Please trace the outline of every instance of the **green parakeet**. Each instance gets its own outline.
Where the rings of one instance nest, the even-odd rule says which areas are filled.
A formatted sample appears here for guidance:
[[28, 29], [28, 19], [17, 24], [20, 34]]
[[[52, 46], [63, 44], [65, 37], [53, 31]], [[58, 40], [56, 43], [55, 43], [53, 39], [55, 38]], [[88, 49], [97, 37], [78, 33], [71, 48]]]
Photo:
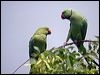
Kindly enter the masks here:
[[[51, 32], [49, 28], [47, 27], [40, 27], [40, 29], [39, 27], [31, 38], [29, 42], [29, 52], [30, 62], [31, 66], [29, 74], [31, 74], [32, 68], [35, 62], [37, 61], [38, 57], [40, 54], [41, 53], [45, 51], [47, 46], [46, 39], [48, 34], [51, 34]], [[38, 56], [33, 56], [36, 55]]]
[[38, 55], [46, 50], [47, 45], [46, 40], [48, 34], [51, 34], [51, 32], [49, 28], [47, 27], [39, 27], [41, 28], [37, 29], [33, 36], [31, 38], [29, 42], [29, 56], [30, 58], [34, 58], [37, 59], [38, 57], [35, 58], [33, 55], [35, 54], [39, 54]]
[[[70, 10], [69, 8], [68, 10], [64, 10], [61, 15], [61, 18], [64, 19], [68, 19], [70, 22], [70, 27], [66, 41], [67, 43], [70, 38], [71, 38], [71, 39], [73, 42], [83, 40], [85, 39], [87, 30], [87, 24], [88, 26], [87, 21], [87, 19], [81, 14], [76, 10], [72, 9]], [[76, 45], [80, 53], [81, 52], [83, 54], [87, 53], [86, 52], [86, 50], [83, 44], [83, 42], [77, 42]]]

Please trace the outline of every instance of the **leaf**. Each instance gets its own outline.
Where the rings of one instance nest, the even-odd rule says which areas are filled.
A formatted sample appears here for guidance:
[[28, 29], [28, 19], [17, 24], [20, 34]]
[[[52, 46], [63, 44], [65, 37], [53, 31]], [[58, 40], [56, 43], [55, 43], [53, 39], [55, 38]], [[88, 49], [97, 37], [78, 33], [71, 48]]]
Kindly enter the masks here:
[[66, 51], [62, 48], [57, 49], [59, 50], [59, 54], [62, 54], [62, 56], [64, 51]]
[[36, 58], [39, 57], [39, 54], [33, 53], [32, 52], [31, 56]]
[[74, 59], [75, 59], [75, 54], [70, 54], [70, 57]]
[[46, 62], [48, 61], [42, 60], [44, 61], [46, 65], [49, 70], [53, 70], [52, 69], [48, 63]]
[[67, 62], [66, 60], [68, 66], [71, 68], [73, 66], [73, 62], [71, 58], [70, 57], [69, 55], [67, 58]]
[[36, 64], [36, 62], [37, 62], [35, 58], [30, 58], [30, 64]]
[[51, 51], [55, 49], [55, 47], [54, 47], [49, 50], [50, 51]]
[[52, 55], [50, 54], [53, 53], [48, 50], [42, 53], [45, 57], [46, 57], [50, 55]]
[[70, 46], [67, 48], [72, 50], [74, 47], [75, 46]]
[[62, 52], [66, 49], [63, 48], [59, 48], [57, 49]]
[[53, 54], [58, 55], [59, 53], [59, 51], [57, 50], [53, 52], [55, 53]]
[[36, 46], [34, 46], [34, 49], [39, 53], [40, 53], [40, 49]]
[[24, 66], [31, 66], [31, 64], [24, 64]]
[[39, 63], [43, 60], [40, 59], [36, 64], [36, 65], [41, 64]]
[[74, 66], [74, 70], [79, 71], [85, 71], [86, 67], [86, 64], [85, 66], [82, 59], [80, 59], [80, 60], [75, 62]]
[[54, 61], [53, 66], [55, 66], [60, 63], [58, 61]]
[[86, 74], [98, 74], [98, 71], [95, 69], [90, 69], [92, 70], [86, 69]]
[[99, 55], [99, 49], [98, 47], [97, 52]]
[[78, 53], [71, 53], [70, 56], [74, 59], [76, 59], [76, 56], [80, 56], [80, 54]]
[[64, 61], [58, 56], [55, 57], [57, 58], [62, 61]]
[[99, 39], [99, 36], [94, 36], [98, 39]]
[[98, 58], [95, 52], [91, 51], [92, 52], [88, 54], [89, 57], [94, 60], [97, 58]]
[[53, 64], [55, 59], [53, 58], [51, 61], [52, 65]]
[[89, 50], [93, 49], [92, 48], [91, 43], [91, 41], [88, 45]]

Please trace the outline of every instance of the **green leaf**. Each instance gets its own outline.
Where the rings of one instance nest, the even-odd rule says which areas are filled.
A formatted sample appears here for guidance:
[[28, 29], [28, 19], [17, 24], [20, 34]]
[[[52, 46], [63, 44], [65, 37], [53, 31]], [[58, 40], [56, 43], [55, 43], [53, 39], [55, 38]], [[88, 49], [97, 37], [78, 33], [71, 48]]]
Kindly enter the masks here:
[[66, 60], [68, 66], [71, 68], [72, 68], [73, 64], [72, 57], [71, 59], [69, 55], [67, 58], [67, 62]]
[[99, 36], [94, 36], [98, 39], [99, 39]]
[[36, 46], [34, 46], [34, 49], [39, 53], [40, 53], [40, 49]]
[[97, 52], [99, 55], [99, 49], [98, 47]]
[[55, 66], [60, 63], [58, 61], [54, 61], [53, 66]]
[[81, 61], [76, 61], [74, 65], [74, 70], [78, 71], [82, 71], [82, 72], [86, 70], [86, 65], [84, 65], [82, 58]]
[[64, 61], [58, 56], [55, 57], [57, 58], [62, 61]]
[[48, 63], [46, 62], [48, 61], [42, 60], [44, 61], [46, 65], [49, 70], [53, 70], [52, 69]]
[[57, 50], [53, 52], [55, 53], [53, 54], [58, 55], [59, 53], [59, 51]]
[[92, 48], [91, 43], [91, 41], [88, 45], [89, 50], [93, 49]]
[[88, 54], [89, 57], [94, 60], [97, 58], [98, 58], [98, 57], [95, 52], [91, 51], [92, 52]]
[[36, 65], [40, 64], [42, 60], [41, 59], [37, 61]]
[[74, 47], [75, 46], [70, 46], [67, 48], [72, 50]]
[[35, 58], [31, 58], [30, 60], [30, 64], [36, 64], [36, 62], [37, 62]]

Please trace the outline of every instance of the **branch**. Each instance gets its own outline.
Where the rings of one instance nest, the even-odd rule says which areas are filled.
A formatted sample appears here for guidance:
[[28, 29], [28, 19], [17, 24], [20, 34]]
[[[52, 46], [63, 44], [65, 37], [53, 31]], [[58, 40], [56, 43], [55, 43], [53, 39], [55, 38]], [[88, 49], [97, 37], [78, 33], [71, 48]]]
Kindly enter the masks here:
[[99, 68], [99, 64], [97, 62], [93, 61], [94, 62]]
[[[75, 44], [81, 42], [95, 42], [99, 43], [99, 39], [98, 41], [94, 40], [82, 40], [75, 42], [75, 41], [71, 43], [69, 43], [65, 42], [64, 45], [57, 47], [60, 48], [70, 45]], [[93, 62], [98, 66], [100, 65], [94, 61]], [[88, 61], [86, 59], [85, 57], [85, 59], [87, 62], [88, 64]]]
[[[79, 42], [95, 42], [99, 43], [99, 41], [93, 40], [79, 40], [81, 41], [77, 41], [77, 44]], [[70, 45], [75, 44], [76, 44], [76, 42], [71, 42], [73, 43], [65, 43], [64, 45], [57, 47], [60, 48]]]
[[13, 74], [22, 66], [27, 62], [31, 59], [29, 59], [26, 61], [15, 70], [12, 74]]

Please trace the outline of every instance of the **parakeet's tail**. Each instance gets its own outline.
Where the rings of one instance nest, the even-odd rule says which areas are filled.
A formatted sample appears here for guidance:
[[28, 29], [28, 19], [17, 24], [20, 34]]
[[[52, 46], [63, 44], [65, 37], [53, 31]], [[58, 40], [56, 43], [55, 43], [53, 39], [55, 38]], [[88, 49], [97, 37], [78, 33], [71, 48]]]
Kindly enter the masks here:
[[84, 43], [77, 43], [76, 45], [79, 51], [82, 55], [86, 54], [86, 49], [83, 44]]

